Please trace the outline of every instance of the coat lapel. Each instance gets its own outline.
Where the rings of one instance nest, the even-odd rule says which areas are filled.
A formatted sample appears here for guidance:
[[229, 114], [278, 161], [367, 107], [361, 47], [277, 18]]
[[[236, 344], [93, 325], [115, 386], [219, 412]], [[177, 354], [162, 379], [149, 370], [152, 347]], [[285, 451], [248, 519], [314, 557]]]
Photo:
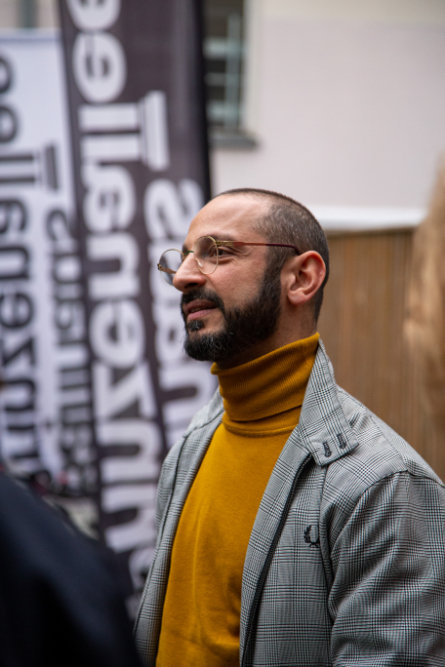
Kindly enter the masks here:
[[310, 457], [309, 452], [303, 447], [297, 427], [292, 433], [280, 455], [268, 483], [258, 510], [249, 542], [243, 572], [241, 604], [240, 633], [240, 654], [242, 658], [248, 642], [249, 624], [253, 619], [256, 609], [256, 596], [261, 592], [261, 588], [264, 582], [263, 577], [267, 574], [268, 558], [274, 544], [274, 537], [279, 532], [280, 524], [283, 515], [296, 478]]
[[183, 443], [179, 452], [174, 472], [174, 480], [168, 509], [165, 514], [165, 521], [160, 527], [158, 538], [158, 547], [151, 566], [142, 598], [136, 631], [136, 642], [146, 665], [155, 667], [162, 617], [162, 613], [168, 580], [173, 543], [183, 507], [193, 482], [215, 431], [221, 421], [223, 409], [221, 398], [218, 391], [211, 402], [195, 416], [185, 434]]
[[292, 433], [283, 449], [271, 475], [256, 516], [245, 559], [242, 587], [240, 639], [240, 654], [242, 659], [249, 642], [248, 636], [255, 612], [256, 601], [260, 593], [275, 545], [274, 540], [279, 534], [281, 527], [280, 523], [288, 508], [289, 501], [304, 465], [312, 456], [318, 465], [326, 465], [355, 448], [358, 443], [348, 423], [341, 407], [331, 365], [321, 341], [319, 347], [304, 399], [299, 423]]
[[223, 411], [223, 402], [218, 390], [208, 405], [196, 414], [183, 436], [184, 440], [178, 455], [171, 499], [169, 509], [166, 513], [165, 525], [161, 527], [162, 539], [172, 544], [175, 536], [177, 526], [185, 501], [216, 429], [221, 422]]
[[357, 447], [358, 442], [341, 406], [332, 366], [325, 350], [323, 343], [320, 341], [314, 366], [308, 383], [298, 427], [303, 446], [311, 453], [318, 465], [326, 465], [339, 458]]

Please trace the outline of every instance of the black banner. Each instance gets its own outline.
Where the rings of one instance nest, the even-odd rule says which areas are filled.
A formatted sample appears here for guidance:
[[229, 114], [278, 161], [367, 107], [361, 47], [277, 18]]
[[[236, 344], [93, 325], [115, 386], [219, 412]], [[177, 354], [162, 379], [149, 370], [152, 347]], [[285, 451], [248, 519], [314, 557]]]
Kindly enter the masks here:
[[210, 195], [202, 68], [202, 48], [200, 9], [197, 0], [105, 0], [101, 2], [78, 0], [59, 0], [67, 77], [78, 221], [83, 265], [87, 326], [91, 357], [91, 386], [93, 406], [94, 447], [97, 459], [99, 521], [101, 535], [106, 543], [116, 550], [129, 572], [128, 591], [140, 591], [155, 543], [154, 513], [156, 488], [161, 462], [167, 450], [181, 434], [193, 414], [214, 392], [214, 383], [206, 365], [194, 363], [183, 355], [183, 325], [179, 313], [179, 293], [164, 283], [155, 269], [159, 256], [166, 248], [181, 247], [191, 220]]

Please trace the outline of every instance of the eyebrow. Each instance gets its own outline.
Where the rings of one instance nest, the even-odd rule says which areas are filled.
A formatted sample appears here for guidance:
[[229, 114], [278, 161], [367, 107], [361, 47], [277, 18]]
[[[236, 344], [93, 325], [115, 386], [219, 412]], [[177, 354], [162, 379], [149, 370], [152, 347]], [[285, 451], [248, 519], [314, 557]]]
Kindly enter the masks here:
[[[238, 239], [231, 234], [229, 233], [222, 234], [222, 235], [218, 233], [209, 233], [202, 236], [208, 236], [212, 237], [215, 241], [230, 241], [234, 242]], [[182, 252], [184, 253], [191, 252], [188, 248], [184, 243], [182, 247]]]
[[217, 241], [223, 241], [221, 240], [228, 241], [234, 241], [238, 240], [231, 234], [230, 233], [226, 234], [222, 234], [224, 235], [218, 234], [212, 234], [208, 235], [211, 236]]

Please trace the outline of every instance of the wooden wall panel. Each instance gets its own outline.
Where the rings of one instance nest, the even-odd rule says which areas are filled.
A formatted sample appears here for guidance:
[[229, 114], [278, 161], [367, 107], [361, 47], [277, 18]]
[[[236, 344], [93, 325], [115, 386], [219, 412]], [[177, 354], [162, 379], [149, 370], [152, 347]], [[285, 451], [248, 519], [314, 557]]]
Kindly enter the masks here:
[[356, 397], [406, 439], [427, 461], [441, 477], [445, 480], [445, 444], [434, 433], [427, 413], [422, 404], [416, 374], [403, 332], [403, 325], [409, 277], [412, 236], [411, 230], [380, 233], [361, 233], [330, 236], [329, 241], [331, 257], [331, 276], [325, 290], [325, 298], [319, 322], [319, 330], [333, 364], [338, 384]]

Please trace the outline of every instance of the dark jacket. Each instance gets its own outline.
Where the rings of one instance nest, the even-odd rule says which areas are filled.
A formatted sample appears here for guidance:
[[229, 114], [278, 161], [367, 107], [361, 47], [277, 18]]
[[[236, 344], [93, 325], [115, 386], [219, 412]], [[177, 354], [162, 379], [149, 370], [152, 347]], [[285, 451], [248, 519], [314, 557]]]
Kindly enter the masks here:
[[41, 501], [4, 474], [0, 474], [0, 665], [6, 667], [139, 667], [140, 663], [134, 647], [130, 624], [124, 604], [108, 554], [73, 531]]

